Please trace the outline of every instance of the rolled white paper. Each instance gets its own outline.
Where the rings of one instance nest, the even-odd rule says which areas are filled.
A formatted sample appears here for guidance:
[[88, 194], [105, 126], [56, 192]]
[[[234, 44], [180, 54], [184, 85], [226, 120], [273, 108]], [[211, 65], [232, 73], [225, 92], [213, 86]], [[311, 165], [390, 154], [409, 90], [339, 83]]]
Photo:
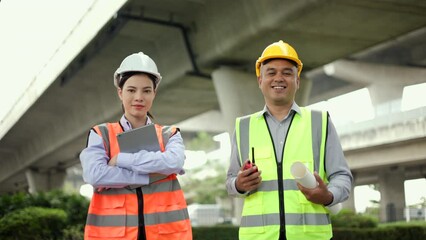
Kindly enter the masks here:
[[328, 208], [331, 214], [335, 215], [335, 214], [339, 213], [342, 208], [342, 204], [340, 203], [338, 203], [332, 206], [328, 207], [325, 208]]
[[291, 169], [291, 173], [297, 182], [303, 186], [310, 189], [316, 188], [318, 184], [314, 176], [304, 164], [300, 162], [296, 162], [292, 164]]
[[[294, 162], [292, 165], [290, 170], [296, 182], [307, 188], [312, 189], [318, 186], [318, 182], [316, 181], [315, 177], [303, 163], [299, 162]], [[340, 211], [342, 207], [341, 203], [338, 203], [330, 207], [327, 207], [329, 210], [331, 214], [336, 214]]]

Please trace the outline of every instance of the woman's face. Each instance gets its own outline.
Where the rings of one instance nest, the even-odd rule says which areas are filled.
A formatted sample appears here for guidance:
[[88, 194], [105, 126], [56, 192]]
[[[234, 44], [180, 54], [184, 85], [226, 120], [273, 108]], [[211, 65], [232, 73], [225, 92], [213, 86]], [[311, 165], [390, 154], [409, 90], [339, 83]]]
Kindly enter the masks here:
[[118, 94], [122, 102], [124, 109], [126, 118], [133, 124], [146, 120], [147, 112], [151, 109], [153, 101], [155, 97], [155, 91], [153, 81], [146, 74], [142, 73], [140, 74], [136, 74], [127, 79], [122, 88], [118, 88]]

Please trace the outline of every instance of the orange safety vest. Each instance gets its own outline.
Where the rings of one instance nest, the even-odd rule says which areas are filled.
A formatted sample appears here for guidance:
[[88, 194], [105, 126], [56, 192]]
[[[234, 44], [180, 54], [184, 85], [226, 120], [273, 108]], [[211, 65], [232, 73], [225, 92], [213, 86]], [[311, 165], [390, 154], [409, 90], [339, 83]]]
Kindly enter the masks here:
[[[167, 176], [159, 174], [150, 174], [150, 184], [142, 186], [128, 186], [124, 188], [112, 188], [100, 191], [95, 190], [90, 203], [84, 236], [86, 240], [103, 239], [168, 240], [172, 239], [187, 240], [192, 240], [192, 231], [185, 198], [182, 190], [175, 174]], [[122, 127], [118, 122], [98, 125], [93, 128], [104, 140], [104, 143], [107, 154], [110, 158], [116, 155], [120, 152], [116, 135], [124, 131]], [[177, 132], [176, 128], [172, 128], [172, 135], [166, 128], [156, 124], [155, 126], [161, 150], [163, 153], [165, 150], [164, 141]]]

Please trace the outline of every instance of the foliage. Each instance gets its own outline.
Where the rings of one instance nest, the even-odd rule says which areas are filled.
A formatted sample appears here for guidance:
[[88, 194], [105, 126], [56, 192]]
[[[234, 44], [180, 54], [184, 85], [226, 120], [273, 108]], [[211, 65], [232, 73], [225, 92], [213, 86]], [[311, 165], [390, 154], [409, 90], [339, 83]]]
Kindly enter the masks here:
[[[226, 168], [215, 159], [208, 159], [206, 163], [200, 167], [192, 169], [187, 169], [182, 183], [182, 188], [185, 193], [188, 204], [194, 203], [207, 204], [212, 204], [216, 203], [218, 199], [222, 199], [227, 197], [226, 188], [225, 189]], [[192, 140], [185, 144], [187, 150], [192, 150], [208, 152], [217, 149], [217, 143], [213, 140], [213, 136], [211, 134], [204, 132], [198, 132], [196, 136]]]
[[350, 210], [344, 209], [341, 211], [336, 215], [331, 215], [331, 219], [333, 226], [333, 227], [348, 228], [372, 228], [377, 227], [379, 221], [375, 218], [370, 216], [358, 214], [356, 214], [352, 211]]
[[2, 195], [0, 198], [0, 218], [7, 214], [16, 210], [32, 206], [33, 204], [33, 200], [31, 195], [24, 193], [20, 192], [12, 195]]
[[210, 134], [206, 132], [198, 132], [196, 136], [191, 140], [185, 143], [186, 150], [194, 150], [209, 151], [213, 150], [217, 147], [217, 143], [213, 140], [213, 136]]
[[0, 219], [0, 239], [25, 239], [29, 240], [36, 239], [58, 239], [62, 234], [62, 230], [66, 224], [67, 214], [62, 209], [50, 209], [38, 207], [29, 207], [21, 209], [9, 213]]
[[193, 227], [193, 239], [196, 240], [218, 240], [216, 239], [225, 240], [233, 240], [238, 239], [238, 226], [217, 226], [213, 227]]
[[355, 228], [335, 228], [333, 231], [333, 239], [344, 240], [357, 240], [361, 239], [370, 240], [384, 240], [382, 239], [391, 240], [402, 240], [400, 239], [409, 240], [422, 240], [426, 239], [426, 226], [415, 226], [406, 225], [404, 226], [394, 226], [375, 228], [353, 229]]
[[[227, 194], [225, 186], [226, 173], [224, 167], [220, 165], [213, 161], [209, 161], [200, 168], [188, 171], [185, 184], [181, 187], [186, 194], [188, 204], [194, 203], [207, 204], [213, 204], [217, 202], [217, 199], [227, 198]], [[207, 169], [211, 169], [215, 171], [217, 175], [211, 176], [207, 176], [201, 180], [195, 176], [196, 173], [201, 171], [202, 168]]]
[[[42, 192], [32, 195], [22, 192], [11, 195], [4, 195], [0, 196], [0, 221], [6, 222], [11, 220], [13, 224], [17, 224], [13, 217], [23, 211], [34, 211], [34, 217], [39, 216], [41, 220], [35, 218], [25, 219], [23, 220], [30, 222], [35, 221], [33, 228], [37, 228], [36, 224], [45, 224], [46, 221], [50, 221], [52, 213], [43, 215], [39, 214], [45, 210], [49, 210], [53, 209], [65, 213], [65, 224], [61, 229], [61, 233], [59, 234], [55, 232], [55, 228], [50, 228], [50, 225], [43, 225], [44, 230], [49, 232], [47, 236], [54, 236], [54, 239], [73, 240], [83, 239], [83, 230], [87, 215], [89, 200], [77, 194], [67, 194], [60, 190], [57, 190], [49, 192]], [[2, 238], [3, 231], [7, 231], [3, 229], [0, 232], [0, 239], [50, 239], [47, 237], [42, 237], [36, 234], [37, 238], [27, 238], [23, 237], [9, 238]], [[48, 233], [42, 232], [39, 234], [46, 234]], [[58, 238], [55, 236], [60, 236], [63, 238]], [[37, 210], [30, 210], [35, 208]]]
[[0, 198], [0, 218], [6, 214], [14, 211], [20, 209], [32, 206], [36, 206], [40, 207], [61, 209], [68, 213], [68, 217], [67, 222], [72, 225], [81, 223], [85, 221], [87, 216], [87, 212], [89, 201], [82, 196], [75, 194], [67, 194], [60, 190], [56, 190], [49, 192], [41, 192], [37, 194], [31, 195], [27, 193], [18, 193], [11, 195], [2, 195]]
[[84, 238], [84, 224], [76, 224], [78, 225], [73, 225], [69, 226], [63, 230], [63, 235], [62, 240], [83, 240]]

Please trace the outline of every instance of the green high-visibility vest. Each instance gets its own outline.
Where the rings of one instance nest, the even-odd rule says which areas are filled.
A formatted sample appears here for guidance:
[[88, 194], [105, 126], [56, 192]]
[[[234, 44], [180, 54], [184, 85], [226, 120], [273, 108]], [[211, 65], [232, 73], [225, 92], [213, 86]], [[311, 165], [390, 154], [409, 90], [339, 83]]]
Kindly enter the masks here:
[[[294, 161], [299, 161], [305, 164], [311, 172], [317, 171], [324, 181], [327, 182], [324, 166], [325, 146], [327, 130], [327, 112], [312, 111], [302, 107], [301, 114], [295, 113], [291, 121], [283, 149], [275, 149], [266, 120], [263, 115], [259, 112], [236, 120], [236, 135], [240, 161], [244, 162], [247, 158], [252, 159], [251, 152], [253, 146], [255, 150], [255, 163], [262, 172], [262, 182], [259, 188], [245, 198], [239, 233], [239, 240], [264, 240], [278, 239], [280, 234], [285, 234], [287, 240], [315, 240], [330, 239], [332, 235], [331, 223], [328, 210], [322, 205], [311, 203], [299, 190], [290, 172], [290, 167]], [[277, 163], [275, 151], [282, 151], [282, 162]]]

